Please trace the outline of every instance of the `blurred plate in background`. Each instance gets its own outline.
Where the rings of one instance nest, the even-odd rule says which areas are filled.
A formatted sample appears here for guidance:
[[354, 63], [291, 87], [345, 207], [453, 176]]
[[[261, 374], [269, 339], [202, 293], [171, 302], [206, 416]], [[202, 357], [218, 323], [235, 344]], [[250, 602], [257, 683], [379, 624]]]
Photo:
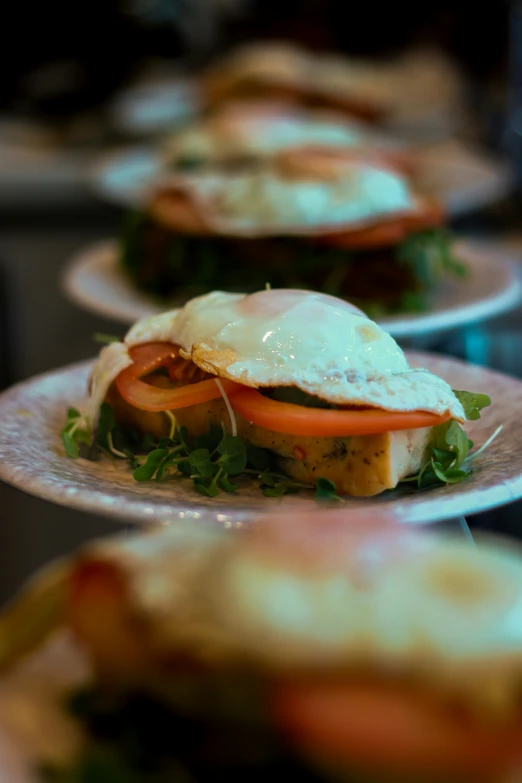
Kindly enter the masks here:
[[420, 170], [414, 181], [420, 189], [440, 200], [446, 207], [450, 216], [454, 217], [482, 209], [510, 195], [514, 186], [514, 175], [508, 162], [456, 140], [448, 140], [444, 142], [419, 149], [420, 161]]
[[[403, 315], [379, 319], [379, 323], [397, 339], [436, 337], [440, 333], [494, 317], [515, 307], [521, 296], [521, 285], [518, 279], [516, 267], [507, 253], [496, 251], [490, 246], [485, 251], [478, 242], [461, 244], [456, 247], [458, 255], [464, 259], [470, 268], [470, 275], [467, 279], [447, 281], [442, 284], [434, 297], [430, 310], [420, 314]], [[89, 247], [72, 260], [66, 268], [63, 279], [63, 287], [67, 295], [80, 306], [103, 317], [129, 325], [142, 318], [175, 306], [178, 302], [159, 302], [136, 289], [119, 268], [117, 240], [107, 240]]]

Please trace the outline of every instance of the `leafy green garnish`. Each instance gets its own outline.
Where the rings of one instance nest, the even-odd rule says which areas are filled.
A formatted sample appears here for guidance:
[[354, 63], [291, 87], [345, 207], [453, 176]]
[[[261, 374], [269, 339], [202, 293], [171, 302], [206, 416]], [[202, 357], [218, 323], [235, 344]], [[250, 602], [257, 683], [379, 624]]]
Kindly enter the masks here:
[[[474, 445], [465, 432], [455, 420], [451, 420], [434, 428], [429, 442], [425, 461], [420, 471], [415, 475], [403, 479], [401, 483], [412, 483], [420, 489], [425, 489], [443, 485], [459, 483], [472, 473], [469, 461], [473, 455], [468, 454]], [[454, 394], [462, 404], [467, 420], [475, 420], [480, 418], [480, 411], [492, 403], [490, 398], [485, 394], [454, 390]]]
[[[400, 296], [399, 310], [408, 313], [421, 313], [425, 311], [427, 307], [428, 292], [423, 290], [421, 291], [406, 291]], [[379, 313], [379, 316], [385, 315], [386, 313]]]
[[[144, 435], [122, 428], [116, 423], [112, 407], [105, 402], [101, 407], [97, 426], [93, 436], [86, 428], [84, 419], [78, 410], [71, 408], [68, 413], [67, 423], [62, 433], [62, 438], [68, 456], [72, 458], [83, 456], [89, 459], [97, 459], [102, 451], [129, 462], [135, 481], [161, 481], [184, 477], [192, 479], [196, 491], [206, 496], [214, 497], [222, 492], [235, 493], [240, 486], [257, 481], [263, 494], [268, 497], [278, 497], [303, 489], [310, 489], [310, 485], [294, 481], [278, 472], [274, 464], [274, 453], [246, 442], [242, 438], [225, 434], [221, 428], [214, 426], [191, 442], [186, 427], [173, 427], [172, 437], [156, 438], [149, 433]], [[316, 488], [316, 498], [323, 500], [338, 500], [335, 485], [324, 479], [319, 479]], [[87, 450], [82, 444], [91, 444]]]
[[286, 494], [296, 492], [302, 489], [310, 489], [310, 486], [303, 483], [292, 481], [289, 477], [278, 474], [270, 470], [265, 470], [259, 477], [260, 487], [262, 492], [265, 497], [281, 497]]
[[415, 280], [419, 282], [425, 290], [430, 290], [445, 273], [461, 278], [468, 276], [468, 268], [453, 254], [453, 239], [451, 233], [440, 229], [432, 229], [412, 234], [399, 245], [396, 252], [396, 258], [398, 262], [409, 267], [414, 275]]
[[62, 439], [67, 455], [72, 458], [78, 458], [80, 453], [79, 446], [76, 440], [72, 437], [68, 431], [64, 428], [62, 432]]
[[154, 295], [164, 302], [173, 295], [189, 299], [217, 288], [231, 291], [252, 292], [262, 289], [268, 279], [273, 288], [294, 288], [322, 291], [333, 295], [347, 298], [374, 318], [405, 310], [411, 312], [426, 310], [433, 287], [445, 276], [465, 277], [467, 270], [453, 252], [451, 234], [445, 230], [433, 229], [412, 234], [395, 248], [351, 250], [295, 237], [272, 237], [253, 242], [222, 237], [182, 236], [160, 226], [143, 211], [127, 214], [122, 230], [120, 263], [122, 270], [129, 276], [137, 287]]
[[62, 441], [67, 455], [72, 458], [77, 458], [83, 453], [82, 445], [85, 446], [91, 443], [92, 437], [88, 429], [84, 418], [78, 409], [72, 407], [67, 410], [67, 418], [66, 423], [61, 432]]
[[480, 393], [474, 393], [463, 391], [453, 390], [455, 395], [462, 404], [467, 420], [475, 420], [480, 418], [480, 412], [482, 409], [491, 405], [491, 400], [487, 395]]
[[98, 422], [97, 433], [97, 440], [102, 448], [109, 450], [109, 436], [115, 426], [115, 421], [112, 406], [104, 402], [101, 406]]
[[272, 399], [282, 402], [294, 404], [312, 408], [335, 408], [338, 407], [314, 395], [309, 394], [294, 386], [288, 386], [286, 387], [278, 387], [271, 390], [268, 395]]
[[341, 498], [337, 494], [335, 483], [328, 479], [324, 478], [319, 478], [316, 483], [316, 497], [318, 500], [329, 501], [341, 501]]
[[460, 467], [467, 458], [469, 451], [469, 439], [466, 433], [455, 420], [451, 420], [434, 428], [430, 441], [430, 448], [433, 452], [433, 456], [440, 461], [450, 460], [455, 462], [456, 467]]
[[149, 452], [146, 462], [134, 470], [133, 476], [136, 481], [146, 481], [152, 479], [162, 464], [163, 460], [168, 456], [169, 452], [168, 448], [156, 448]]
[[[96, 460], [102, 451], [129, 462], [135, 481], [165, 480], [184, 477], [192, 479], [196, 491], [206, 496], [215, 497], [222, 491], [232, 493], [249, 481], [257, 481], [261, 491], [266, 497], [278, 497], [311, 487], [279, 473], [274, 463], [275, 456], [271, 450], [260, 448], [245, 442], [242, 438], [225, 434], [221, 428], [214, 426], [191, 442], [186, 427], [178, 427], [172, 414], [171, 437], [156, 438], [150, 434], [143, 435], [121, 427], [116, 423], [112, 407], [106, 403], [101, 406], [98, 423], [94, 434], [90, 433], [82, 414], [75, 408], [68, 409], [66, 425], [62, 431], [62, 439], [67, 455], [72, 458], [83, 457]], [[473, 445], [456, 420], [451, 420], [433, 429], [423, 465], [416, 475], [405, 478], [402, 482], [416, 485], [419, 489], [461, 482], [470, 474], [469, 453]], [[463, 391], [455, 391], [469, 420], [480, 418], [480, 411], [492, 402], [487, 395]], [[315, 485], [316, 499], [323, 501], [340, 501], [335, 484], [327, 478], [318, 478]], [[283, 398], [300, 400], [300, 405], [305, 397], [314, 408], [317, 398], [299, 392], [296, 397], [283, 393]]]
[[41, 776], [45, 783], [142, 783], [145, 778], [140, 774], [136, 773], [131, 764], [127, 763], [123, 754], [119, 748], [113, 748], [106, 744], [95, 744], [84, 751], [79, 759], [70, 767], [56, 767], [52, 765], [44, 765], [41, 770]]
[[200, 156], [196, 155], [185, 154], [177, 158], [175, 162], [175, 166], [178, 170], [187, 171], [193, 171], [201, 168], [205, 163], [205, 159]]
[[101, 344], [110, 344], [114, 342], [120, 342], [122, 338], [117, 336], [104, 333], [97, 332], [92, 335], [94, 341]]
[[432, 469], [436, 476], [442, 483], [447, 484], [459, 483], [469, 475], [470, 471], [455, 469], [457, 468], [445, 468], [440, 462], [435, 462], [432, 457], [431, 464]]
[[319, 778], [305, 773], [298, 756], [294, 757], [281, 744], [267, 717], [266, 699], [260, 680], [248, 673], [198, 671], [174, 673], [149, 689], [131, 688], [88, 687], [69, 695], [65, 708], [82, 733], [84, 739], [73, 758], [47, 762], [38, 779], [50, 783], [197, 783], [226, 780], [235, 783], [244, 780], [260, 781], [268, 779], [281, 769], [293, 773], [296, 780], [311, 783]]
[[270, 464], [270, 455], [269, 450], [257, 447], [250, 443], [246, 443], [247, 462], [252, 466], [252, 468], [261, 472], [269, 470]]
[[145, 212], [140, 210], [128, 211], [125, 216], [121, 234], [120, 257], [122, 268], [132, 277], [136, 279], [143, 262], [143, 257], [141, 251], [141, 243], [144, 229], [148, 221], [148, 218]]

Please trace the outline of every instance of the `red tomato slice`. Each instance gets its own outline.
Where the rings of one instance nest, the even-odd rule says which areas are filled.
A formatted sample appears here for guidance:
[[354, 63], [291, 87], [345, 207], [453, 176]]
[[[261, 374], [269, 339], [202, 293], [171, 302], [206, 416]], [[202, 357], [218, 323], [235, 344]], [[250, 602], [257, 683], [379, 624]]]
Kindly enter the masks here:
[[169, 365], [179, 357], [179, 347], [169, 342], [152, 342], [143, 344], [137, 345], [129, 349], [130, 356], [134, 363], [130, 369], [134, 370], [135, 377], [139, 377], [154, 371], [160, 367]]
[[344, 436], [377, 434], [387, 432], [436, 426], [450, 419], [450, 414], [438, 415], [422, 411], [406, 412], [396, 412], [379, 409], [367, 409], [335, 410], [312, 408], [273, 400], [264, 396], [254, 389], [246, 387], [241, 387], [233, 392], [230, 402], [234, 411], [251, 423], [272, 431], [297, 436]]
[[300, 747], [345, 767], [415, 776], [415, 780], [491, 780], [491, 776], [522, 767], [522, 722], [494, 725], [483, 723], [428, 701], [398, 685], [334, 683], [286, 683], [275, 688], [272, 705], [277, 725]]
[[391, 218], [385, 218], [378, 222], [364, 228], [321, 236], [318, 240], [322, 243], [337, 247], [356, 249], [364, 249], [390, 247], [398, 244], [411, 234], [418, 231], [439, 226], [444, 222], [443, 212], [439, 205], [431, 202], [426, 204], [424, 210], [414, 214], [410, 213], [396, 216]]
[[337, 176], [339, 165], [351, 163], [374, 166], [383, 169], [394, 170], [400, 173], [412, 174], [418, 166], [416, 154], [410, 150], [398, 149], [387, 149], [383, 147], [370, 147], [362, 145], [347, 149], [336, 148], [314, 144], [304, 144], [289, 150], [284, 150], [274, 156], [274, 163], [281, 169], [289, 173], [300, 174], [308, 173], [319, 177], [327, 175]]
[[[129, 352], [134, 364], [122, 371], [116, 379], [117, 388], [123, 399], [131, 405], [139, 409], [154, 412], [173, 410], [206, 402], [221, 397], [221, 392], [214, 379], [205, 380], [197, 383], [185, 385], [175, 389], [158, 388], [140, 380], [142, 376], [148, 374], [162, 366], [172, 365], [179, 355], [179, 348], [173, 344], [157, 342], [132, 347]], [[220, 379], [227, 394], [236, 389], [239, 385], [226, 379]]]

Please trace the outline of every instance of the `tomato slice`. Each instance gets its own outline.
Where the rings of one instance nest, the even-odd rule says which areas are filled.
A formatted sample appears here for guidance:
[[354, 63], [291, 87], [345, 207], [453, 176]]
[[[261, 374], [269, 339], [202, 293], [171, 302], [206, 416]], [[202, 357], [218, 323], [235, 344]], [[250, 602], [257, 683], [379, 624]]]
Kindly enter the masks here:
[[299, 683], [280, 684], [273, 689], [271, 702], [277, 725], [300, 747], [347, 768], [402, 773], [419, 780], [490, 780], [493, 775], [517, 768], [522, 764], [522, 722], [495, 725], [479, 722], [468, 715], [460, 714], [397, 685], [363, 683], [315, 682]]
[[318, 238], [319, 243], [337, 247], [355, 249], [364, 249], [390, 247], [398, 244], [411, 234], [418, 231], [439, 226], [444, 222], [443, 212], [440, 206], [434, 202], [426, 203], [425, 209], [417, 213], [399, 214], [391, 218], [386, 218], [365, 228], [325, 235]]
[[[339, 410], [313, 409], [298, 405], [276, 401], [264, 396], [256, 390], [227, 379], [219, 379], [225, 391], [231, 397], [230, 401], [233, 409], [246, 420], [265, 429], [285, 434], [311, 436], [340, 436], [376, 434], [386, 432], [435, 426], [449, 419], [451, 414], [439, 415], [420, 411], [408, 412], [392, 412], [379, 409]], [[193, 383], [187, 383], [174, 389], [156, 387], [141, 380], [142, 376], [146, 375], [163, 366], [172, 371], [179, 356], [179, 348], [171, 343], [157, 342], [134, 346], [129, 352], [134, 363], [118, 375], [116, 382], [119, 393], [126, 402], [139, 409], [152, 412], [177, 409], [203, 403], [221, 397], [221, 391], [213, 378]]]
[[148, 206], [148, 213], [158, 224], [178, 233], [200, 236], [209, 235], [209, 228], [199, 207], [189, 192], [184, 192], [181, 186], [175, 187], [170, 185], [159, 186]]
[[139, 377], [154, 371], [160, 367], [169, 365], [179, 357], [179, 347], [173, 343], [165, 342], [152, 342], [134, 346], [129, 349], [129, 354], [134, 364], [130, 369], [134, 369], [135, 377]]
[[[130, 349], [129, 353], [134, 363], [119, 374], [116, 383], [119, 393], [126, 402], [139, 409], [154, 412], [173, 410], [206, 402], [221, 397], [221, 392], [214, 379], [206, 380], [172, 389], [158, 388], [139, 379], [160, 367], [172, 365], [179, 355], [178, 347], [169, 343], [156, 342], [136, 346]], [[220, 379], [227, 394], [235, 390], [239, 385], [226, 379]]]
[[393, 170], [399, 173], [412, 174], [417, 167], [417, 156], [409, 150], [397, 149], [388, 149], [381, 147], [356, 146], [350, 149], [335, 148], [316, 144], [304, 144], [289, 150], [285, 150], [275, 155], [274, 162], [281, 169], [290, 173], [301, 174], [307, 173], [318, 176], [330, 173], [337, 174], [339, 165], [351, 163], [374, 166], [384, 169]]
[[439, 415], [422, 411], [404, 412], [396, 412], [379, 409], [349, 409], [334, 410], [313, 408], [277, 401], [264, 396], [254, 389], [240, 386], [229, 400], [234, 411], [251, 423], [272, 431], [297, 436], [340, 436], [365, 435], [435, 426], [449, 420], [450, 414]]

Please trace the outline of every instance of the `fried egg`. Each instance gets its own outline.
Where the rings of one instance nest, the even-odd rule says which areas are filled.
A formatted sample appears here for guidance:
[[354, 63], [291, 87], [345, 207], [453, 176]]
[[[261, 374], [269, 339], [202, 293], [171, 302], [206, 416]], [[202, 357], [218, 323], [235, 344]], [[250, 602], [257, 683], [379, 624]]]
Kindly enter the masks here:
[[[139, 626], [147, 643], [144, 666], [160, 668], [180, 649], [185, 656], [217, 666], [249, 662], [261, 671], [273, 670], [357, 672], [360, 666], [380, 674], [408, 674], [424, 684], [449, 686], [450, 691], [465, 694], [470, 703], [502, 712], [519, 703], [522, 641], [522, 562], [520, 551], [486, 538], [471, 547], [467, 541], [441, 535], [399, 530], [382, 522], [369, 525], [370, 531], [347, 525], [345, 512], [310, 513], [263, 518], [240, 535], [230, 536], [224, 529], [201, 526], [192, 529], [171, 525], [145, 535], [91, 544], [71, 563], [73, 576], [63, 586], [75, 583], [74, 610], [68, 615], [81, 643], [85, 643], [97, 662], [120, 667], [112, 672], [117, 678], [132, 657], [116, 631], [110, 646], [99, 643], [89, 610], [89, 585], [98, 580], [97, 601], [114, 600], [125, 627], [134, 634]], [[104, 578], [112, 572], [118, 580]], [[109, 639], [112, 628], [103, 628]], [[140, 677], [142, 664], [134, 672]]]
[[[425, 206], [424, 200], [412, 191], [407, 178], [380, 162], [363, 159], [357, 156], [314, 152], [303, 154], [287, 151], [264, 165], [235, 172], [209, 170], [163, 178], [155, 187], [155, 194], [168, 192], [169, 188], [182, 193], [192, 202], [208, 227], [217, 234], [254, 236], [285, 234], [316, 234], [322, 229], [326, 231], [353, 230], [396, 215], [417, 215]], [[154, 217], [154, 198], [151, 198], [151, 213]], [[163, 222], [162, 215], [157, 215], [158, 222]]]
[[291, 386], [335, 404], [379, 407], [390, 411], [408, 411], [419, 410], [442, 414], [449, 412], [453, 418], [463, 421], [465, 416], [461, 405], [446, 382], [426, 370], [410, 367], [404, 353], [392, 337], [353, 305], [329, 295], [297, 290], [266, 290], [250, 295], [215, 292], [193, 299], [182, 308], [137, 321], [127, 334], [123, 344], [114, 344], [103, 351], [92, 377], [90, 416], [94, 417], [112, 382], [124, 366], [128, 348], [141, 343], [167, 341], [180, 346], [182, 355], [207, 372], [256, 388]]
[[522, 562], [519, 553], [493, 542], [473, 547], [459, 539], [400, 531], [384, 524], [366, 532], [345, 524], [345, 515], [302, 514], [298, 520], [276, 517], [262, 521], [262, 535], [248, 534], [225, 564], [211, 594], [216, 618], [223, 629], [228, 629], [250, 654], [289, 665], [327, 663], [331, 660], [382, 664], [401, 667], [406, 663], [428, 679], [454, 678], [454, 688], [476, 686], [477, 670], [481, 670], [481, 688], [473, 696], [502, 708], [514, 695], [514, 689], [493, 688], [511, 668], [519, 671], [522, 639]]
[[[171, 162], [175, 164], [183, 159], [209, 161], [220, 161], [242, 156], [263, 157], [285, 149], [303, 147], [342, 148], [354, 148], [374, 138], [374, 134], [362, 126], [323, 112], [307, 112], [279, 104], [263, 102], [253, 105], [239, 102], [229, 105], [205, 122], [196, 124], [173, 135], [164, 146], [163, 155], [167, 165]], [[382, 140], [380, 145], [389, 147], [391, 142]]]

